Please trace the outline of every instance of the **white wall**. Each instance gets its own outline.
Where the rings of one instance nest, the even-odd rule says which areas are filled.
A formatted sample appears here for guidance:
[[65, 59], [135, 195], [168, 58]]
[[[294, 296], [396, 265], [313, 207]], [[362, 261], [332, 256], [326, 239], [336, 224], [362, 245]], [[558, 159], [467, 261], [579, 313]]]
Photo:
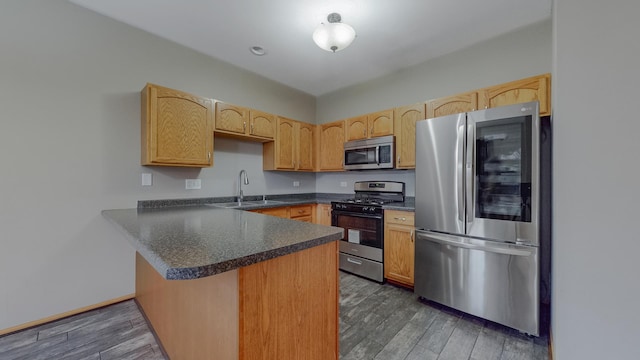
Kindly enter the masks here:
[[[262, 173], [261, 144], [215, 139], [215, 167], [208, 170], [140, 167], [140, 91], [147, 81], [301, 120], [314, 122], [315, 98], [296, 91], [91, 12], [62, 0], [3, 0], [0, 15], [0, 138], [2, 171], [0, 181], [0, 330], [134, 292], [134, 251], [125, 238], [100, 216], [101, 209], [136, 207], [137, 200], [230, 195], [235, 194], [238, 171], [242, 168], [247, 169], [251, 182], [245, 189], [246, 194], [316, 191], [314, 174]], [[203, 190], [184, 190], [184, 178], [202, 178]], [[154, 173], [154, 186], [142, 188], [140, 184], [142, 172]], [[292, 188], [293, 179], [301, 182], [301, 188]]]
[[551, 20], [547, 20], [477, 44], [467, 48], [396, 72], [380, 78], [340, 90], [318, 97], [316, 118], [318, 123], [324, 123], [371, 112], [446, 96], [540, 74], [551, 72], [552, 34]]
[[595, 0], [554, 0], [554, 64], [553, 79], [554, 113], [553, 118], [554, 140], [554, 202], [552, 330], [557, 360], [590, 359], [640, 359], [640, 312], [638, 306], [640, 302], [640, 237], [638, 233], [638, 205], [640, 198], [638, 183], [640, 172], [638, 165], [640, 124], [637, 113], [638, 85], [640, 81], [640, 23], [637, 18], [640, 13], [640, 3], [636, 1], [618, 0], [604, 2]]

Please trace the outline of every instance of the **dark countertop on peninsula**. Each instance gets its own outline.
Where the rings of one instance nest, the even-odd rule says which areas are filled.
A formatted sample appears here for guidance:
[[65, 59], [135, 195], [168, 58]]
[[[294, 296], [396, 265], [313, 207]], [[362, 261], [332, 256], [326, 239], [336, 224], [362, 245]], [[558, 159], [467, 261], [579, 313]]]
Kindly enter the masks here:
[[171, 280], [194, 279], [213, 275], [341, 239], [343, 235], [343, 229], [286, 219], [235, 209], [226, 209], [210, 205], [192, 205], [190, 206], [171, 206], [158, 208], [116, 209], [102, 211], [102, 215], [122, 230], [141, 255], [165, 278]]

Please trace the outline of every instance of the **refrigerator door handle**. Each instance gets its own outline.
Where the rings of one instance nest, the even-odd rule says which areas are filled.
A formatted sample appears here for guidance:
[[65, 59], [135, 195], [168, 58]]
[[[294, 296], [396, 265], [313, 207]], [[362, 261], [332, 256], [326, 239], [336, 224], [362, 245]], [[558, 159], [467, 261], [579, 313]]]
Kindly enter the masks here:
[[466, 238], [445, 236], [433, 233], [429, 233], [427, 234], [422, 232], [416, 231], [416, 239], [419, 239], [429, 241], [461, 248], [477, 250], [507, 255], [518, 256], [531, 256], [533, 252], [522, 246], [516, 248], [512, 245], [480, 245], [462, 241], [462, 239]]
[[467, 126], [467, 142], [465, 164], [465, 174], [466, 192], [465, 196], [466, 202], [466, 221], [468, 225], [474, 222], [474, 206], [475, 202], [474, 193], [474, 175], [475, 171], [474, 167], [475, 159], [475, 123], [472, 119], [468, 119]]
[[457, 160], [456, 164], [457, 206], [458, 220], [464, 224], [465, 221], [464, 216], [465, 201], [464, 186], [464, 178], [463, 174], [464, 160], [465, 138], [465, 127], [464, 121], [458, 123], [457, 132]]

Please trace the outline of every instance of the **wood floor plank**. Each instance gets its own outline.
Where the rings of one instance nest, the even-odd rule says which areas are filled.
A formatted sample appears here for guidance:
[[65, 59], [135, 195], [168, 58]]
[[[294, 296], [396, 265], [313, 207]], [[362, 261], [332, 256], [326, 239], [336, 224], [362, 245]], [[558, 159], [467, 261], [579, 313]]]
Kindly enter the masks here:
[[471, 360], [499, 360], [502, 354], [505, 338], [506, 337], [504, 333], [496, 329], [494, 325], [490, 323], [485, 326], [480, 333], [470, 357]]
[[438, 359], [441, 360], [451, 360], [468, 359], [473, 351], [477, 339], [482, 329], [483, 323], [474, 320], [463, 316], [458, 322], [441, 353]]
[[38, 331], [34, 329], [29, 329], [19, 332], [5, 335], [0, 338], [0, 354], [7, 352], [16, 348], [22, 347], [34, 343], [38, 340]]
[[461, 316], [455, 316], [444, 312], [440, 312], [436, 316], [434, 320], [426, 331], [417, 345], [418, 345], [436, 354], [440, 354], [442, 350], [445, 346], [455, 327]]
[[415, 345], [411, 350], [405, 359], [406, 360], [437, 360], [439, 354], [432, 352], [432, 351], [422, 347], [418, 345]]
[[58, 344], [63, 343], [67, 341], [67, 333], [62, 333], [47, 339], [9, 350], [0, 352], [0, 359], [6, 360], [29, 359], [36, 358], [38, 354], [46, 353], [51, 348]]
[[406, 358], [426, 331], [426, 330], [433, 321], [435, 316], [430, 308], [423, 307], [415, 312], [414, 315], [405, 326], [400, 329], [396, 334], [384, 347], [377, 355], [374, 359], [383, 360], [402, 360]]

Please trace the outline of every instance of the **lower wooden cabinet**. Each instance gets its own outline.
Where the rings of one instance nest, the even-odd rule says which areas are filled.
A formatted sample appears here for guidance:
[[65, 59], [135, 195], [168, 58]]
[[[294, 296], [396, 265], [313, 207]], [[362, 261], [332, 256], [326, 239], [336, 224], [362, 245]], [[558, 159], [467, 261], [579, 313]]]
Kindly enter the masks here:
[[384, 277], [389, 281], [410, 287], [414, 286], [414, 265], [415, 241], [414, 212], [389, 210], [385, 210], [384, 247]]
[[317, 210], [316, 221], [317, 224], [331, 226], [331, 205], [329, 204], [317, 204], [316, 206]]
[[316, 204], [304, 204], [302, 205], [298, 205], [278, 207], [253, 210], [251, 211], [263, 214], [284, 218], [313, 223], [315, 222]]

